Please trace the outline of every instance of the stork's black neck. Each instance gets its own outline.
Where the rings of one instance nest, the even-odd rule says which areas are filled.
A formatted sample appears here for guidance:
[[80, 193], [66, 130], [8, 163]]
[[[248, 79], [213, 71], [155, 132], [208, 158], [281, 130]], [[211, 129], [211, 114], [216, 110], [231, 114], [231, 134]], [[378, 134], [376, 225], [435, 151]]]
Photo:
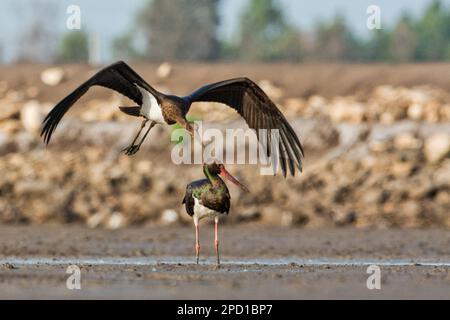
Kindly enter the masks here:
[[210, 173], [210, 172], [207, 165], [206, 164], [203, 168], [203, 170], [204, 174], [211, 184], [211, 185], [216, 186], [218, 186], [224, 183], [222, 179], [216, 174], [214, 174]]

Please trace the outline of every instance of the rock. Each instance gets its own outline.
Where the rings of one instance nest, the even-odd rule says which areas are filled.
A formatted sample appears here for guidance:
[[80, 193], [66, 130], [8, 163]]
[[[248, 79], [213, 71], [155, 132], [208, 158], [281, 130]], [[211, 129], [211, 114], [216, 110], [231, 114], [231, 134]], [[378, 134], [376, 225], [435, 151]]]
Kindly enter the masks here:
[[391, 173], [397, 178], [403, 178], [408, 176], [411, 172], [413, 168], [412, 164], [407, 162], [395, 162], [391, 165], [390, 169]]
[[377, 153], [381, 153], [386, 152], [389, 148], [389, 142], [385, 140], [376, 140], [369, 142], [369, 149], [373, 152]]
[[399, 150], [412, 149], [419, 149], [421, 146], [421, 141], [415, 137], [412, 133], [408, 132], [407, 132], [397, 135], [394, 139], [394, 147]]
[[21, 131], [16, 134], [15, 139], [15, 144], [20, 152], [26, 152], [32, 149], [36, 144], [37, 143], [36, 138], [33, 134], [30, 133], [25, 131]]
[[308, 149], [317, 150], [326, 150], [330, 148], [339, 144], [340, 139], [341, 135], [338, 129], [327, 117], [320, 117], [317, 123], [314, 124], [314, 128], [308, 133], [308, 139], [306, 139], [304, 143]]
[[437, 169], [433, 171], [433, 175], [435, 183], [437, 184], [446, 185], [450, 185], [450, 159], [447, 159], [442, 162]]
[[6, 92], [7, 92], [9, 86], [7, 81], [0, 81], [0, 95], [2, 95]]
[[4, 266], [3, 267], [6, 269], [10, 269], [12, 270], [14, 269], [18, 269], [18, 267], [10, 263], [6, 263], [2, 265]]
[[95, 228], [101, 225], [108, 217], [108, 213], [105, 211], [100, 211], [89, 217], [86, 222], [89, 227], [91, 228]]
[[423, 111], [423, 106], [420, 104], [414, 103], [409, 106], [407, 113], [408, 117], [413, 120], [421, 120], [424, 112]]
[[31, 100], [24, 105], [21, 111], [20, 115], [22, 124], [25, 129], [30, 132], [34, 134], [39, 134], [41, 130], [43, 121], [45, 117], [45, 114], [42, 109], [38, 101], [34, 100]]
[[436, 102], [431, 102], [427, 104], [424, 109], [424, 117], [427, 122], [430, 122], [435, 123], [439, 121], [439, 110], [440, 104]]
[[247, 222], [256, 221], [260, 219], [261, 218], [261, 214], [257, 208], [250, 208], [250, 209], [243, 211], [239, 212], [238, 214], [237, 221], [242, 222]]
[[179, 216], [177, 212], [175, 210], [171, 209], [166, 209], [168, 210], [164, 210], [161, 217], [161, 220], [164, 225], [170, 225], [175, 223], [179, 220]]
[[22, 91], [18, 91], [12, 90], [10, 91], [8, 91], [5, 97], [7, 100], [14, 103], [15, 102], [22, 102], [24, 98], [24, 94]]
[[1, 154], [8, 151], [7, 150], [11, 147], [11, 143], [12, 144], [10, 135], [1, 131], [0, 132], [0, 154]]
[[308, 110], [307, 115], [311, 116], [316, 114], [325, 113], [326, 106], [327, 102], [326, 99], [321, 96], [319, 96], [315, 95], [310, 97], [307, 103], [308, 105]]
[[448, 122], [450, 122], [450, 104], [445, 104], [447, 105], [441, 106], [440, 111], [440, 115], [441, 121]]
[[395, 118], [393, 114], [389, 112], [383, 112], [380, 116], [380, 121], [382, 124], [386, 124], [389, 125], [394, 123], [395, 122]]
[[157, 69], [156, 73], [159, 78], [164, 79], [168, 78], [172, 73], [172, 65], [166, 62], [164, 63], [162, 63]]
[[22, 130], [22, 126], [20, 122], [21, 121], [12, 120], [8, 120], [6, 121], [2, 121], [0, 124], [0, 131], [8, 134], [12, 135]]
[[55, 86], [61, 83], [65, 77], [65, 73], [63, 69], [58, 67], [54, 67], [56, 68], [51, 68], [47, 69], [42, 72], [40, 77], [42, 82], [47, 85], [50, 86]]
[[283, 90], [275, 85], [274, 83], [269, 80], [261, 80], [259, 83], [259, 85], [268, 96], [273, 99], [276, 100], [280, 99], [284, 94]]
[[284, 104], [286, 115], [287, 117], [292, 116], [292, 117], [297, 116], [301, 116], [305, 115], [305, 113], [307, 105], [305, 101], [306, 100], [295, 98], [290, 98], [285, 100]]
[[436, 203], [442, 206], [449, 206], [450, 204], [450, 195], [448, 191], [446, 190], [440, 190], [436, 196], [435, 199]]
[[294, 223], [294, 215], [292, 212], [288, 211], [283, 211], [281, 215], [281, 220], [280, 222], [281, 226], [285, 227], [289, 227], [293, 225]]
[[114, 230], [125, 227], [127, 223], [127, 221], [125, 217], [122, 213], [118, 212], [114, 212], [109, 218], [106, 224], [106, 228], [112, 230]]
[[337, 98], [332, 104], [329, 109], [329, 114], [332, 120], [336, 122], [343, 122], [362, 123], [364, 116], [364, 108], [362, 104], [352, 101], [348, 101], [347, 99]]
[[426, 157], [428, 161], [432, 163], [437, 162], [444, 158], [448, 156], [450, 152], [450, 135], [446, 133], [436, 133], [425, 140], [424, 148], [424, 152]]
[[415, 201], [409, 200], [405, 201], [400, 207], [401, 209], [397, 211], [399, 216], [400, 220], [398, 223], [407, 228], [416, 228], [420, 227], [419, 219], [421, 210], [419, 203]]
[[334, 211], [333, 212], [333, 220], [336, 226], [340, 226], [341, 227], [350, 225], [355, 223], [356, 219], [356, 213], [353, 211], [348, 212], [343, 210], [336, 210]]
[[53, 187], [51, 183], [45, 181], [27, 180], [21, 180], [16, 183], [14, 188], [14, 192], [17, 194], [24, 195], [31, 195], [29, 194], [38, 195], [45, 195], [51, 191]]
[[34, 99], [38, 96], [40, 92], [39, 88], [35, 87], [36, 86], [31, 86], [26, 89], [25, 93], [27, 97], [27, 98]]
[[0, 101], [0, 105], [2, 106], [0, 109], [0, 121], [6, 120], [7, 119], [18, 118], [19, 113], [20, 115], [20, 110], [21, 104], [17, 103], [14, 103], [8, 99], [2, 99]]
[[141, 160], [136, 163], [135, 171], [136, 169], [136, 174], [141, 175], [150, 175], [152, 171], [152, 167], [153, 167], [152, 161], [148, 160]]

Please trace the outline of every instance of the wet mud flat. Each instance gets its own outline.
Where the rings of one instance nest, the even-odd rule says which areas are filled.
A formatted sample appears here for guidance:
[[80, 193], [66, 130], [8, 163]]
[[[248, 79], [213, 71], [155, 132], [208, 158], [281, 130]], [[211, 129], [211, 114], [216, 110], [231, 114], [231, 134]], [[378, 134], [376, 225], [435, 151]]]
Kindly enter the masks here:
[[[194, 265], [194, 238], [193, 229], [189, 227], [152, 227], [128, 228], [116, 231], [94, 230], [72, 225], [16, 226], [0, 226], [0, 298], [65, 298], [97, 298], [180, 299], [213, 298], [263, 299], [342, 298], [346, 299], [373, 298], [450, 298], [450, 232], [443, 230], [368, 230], [340, 229], [318, 230], [262, 227], [256, 225], [224, 226], [221, 231], [221, 243], [222, 263], [220, 267], [214, 265], [213, 227], [206, 224], [201, 229], [202, 258], [200, 265]], [[381, 290], [368, 290], [366, 283], [368, 278], [367, 267], [373, 264], [380, 266]], [[68, 279], [72, 274], [65, 273], [71, 264], [80, 267], [80, 290], [69, 290], [66, 285]]]

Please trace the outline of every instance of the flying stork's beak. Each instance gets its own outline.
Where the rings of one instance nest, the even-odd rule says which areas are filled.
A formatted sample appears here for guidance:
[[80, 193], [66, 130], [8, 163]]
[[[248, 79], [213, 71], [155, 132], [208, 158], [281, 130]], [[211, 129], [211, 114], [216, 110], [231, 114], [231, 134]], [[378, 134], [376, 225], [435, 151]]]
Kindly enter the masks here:
[[250, 191], [246, 186], [242, 184], [235, 178], [222, 166], [221, 169], [220, 175], [230, 181], [234, 184], [242, 189], [247, 192], [251, 192]]

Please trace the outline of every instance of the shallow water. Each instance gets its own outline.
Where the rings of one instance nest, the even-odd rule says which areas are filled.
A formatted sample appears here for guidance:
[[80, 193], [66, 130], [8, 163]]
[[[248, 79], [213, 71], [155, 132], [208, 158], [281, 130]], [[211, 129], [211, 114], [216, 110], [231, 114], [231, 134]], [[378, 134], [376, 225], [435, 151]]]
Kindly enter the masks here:
[[[436, 267], [450, 267], [450, 260], [390, 259], [334, 259], [326, 258], [304, 259], [292, 257], [293, 258], [257, 259], [224, 259], [221, 265], [228, 265], [269, 266], [285, 266], [289, 265], [310, 266], [367, 266], [371, 265], [386, 266], [413, 266]], [[157, 258], [145, 257], [119, 257], [115, 258], [111, 257], [97, 258], [93, 257], [79, 258], [62, 257], [60, 258], [38, 257], [21, 258], [19, 257], [10, 257], [6, 258], [0, 258], [0, 264], [25, 265], [23, 266], [42, 265], [53, 266], [64, 265], [78, 265], [101, 266], [153, 266], [165, 264], [188, 265], [194, 264], [194, 258], [178, 257], [161, 257]], [[200, 264], [205, 265], [214, 265], [216, 260], [201, 260]]]

